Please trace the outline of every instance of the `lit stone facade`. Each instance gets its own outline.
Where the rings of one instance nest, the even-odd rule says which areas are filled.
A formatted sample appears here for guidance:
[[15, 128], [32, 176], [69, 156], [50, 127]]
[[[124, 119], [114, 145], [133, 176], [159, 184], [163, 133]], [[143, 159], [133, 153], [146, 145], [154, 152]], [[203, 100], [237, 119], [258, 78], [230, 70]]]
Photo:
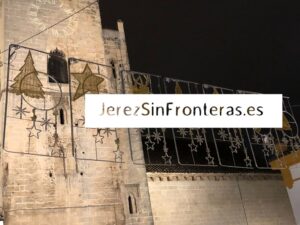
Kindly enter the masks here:
[[[69, 224], [98, 224], [108, 225], [119, 224], [153, 224], [145, 168], [144, 166], [130, 164], [128, 134], [126, 130], [101, 131], [105, 139], [95, 143], [96, 130], [86, 130], [83, 126], [84, 121], [79, 121], [83, 114], [84, 104], [84, 96], [75, 101], [69, 97], [69, 89], [68, 84], [61, 84], [61, 94], [57, 89], [57, 83], [48, 84], [47, 77], [40, 74], [38, 76], [42, 84], [48, 85], [44, 90], [45, 102], [38, 99], [24, 98], [9, 92], [8, 98], [6, 127], [1, 123], [1, 134], [5, 133], [5, 144], [2, 143], [1, 159], [2, 165], [2, 210], [6, 225], [28, 224], [32, 225]], [[95, 3], [56, 26], [19, 45], [49, 53], [57, 48], [65, 53], [66, 59], [73, 57], [101, 64], [109, 65], [113, 62], [118, 73], [120, 67], [129, 70], [124, 30], [122, 22], [117, 22], [118, 30], [102, 30], [98, 4]], [[23, 40], [92, 3], [92, 0], [80, 0], [76, 1], [62, 0], [3, 0], [1, 4], [1, 51], [12, 43], [18, 44]], [[64, 120], [55, 124], [56, 132], [52, 123], [47, 130], [39, 120], [45, 117], [45, 110], [37, 110], [49, 107], [54, 106], [63, 112]], [[16, 77], [28, 53], [28, 49], [16, 49], [16, 57], [11, 61], [10, 70], [10, 77]], [[114, 92], [120, 90], [112, 87], [113, 74], [110, 67], [98, 66], [107, 79], [103, 82], [100, 92]], [[47, 58], [44, 54], [31, 50], [35, 70], [47, 72]], [[8, 64], [3, 64], [1, 72], [2, 98], [1, 121], [5, 113], [6, 73]], [[21, 102], [26, 109], [21, 120], [13, 111]], [[71, 72], [81, 73], [86, 63], [74, 63], [74, 67], [70, 67]], [[63, 147], [64, 159], [61, 153], [54, 150], [55, 138], [56, 133], [59, 145]], [[47, 110], [47, 118], [53, 122], [59, 113], [54, 115], [55, 110]], [[130, 213], [128, 202], [129, 195], [136, 211]], [[138, 141], [133, 151], [142, 151]], [[31, 131], [33, 119], [34, 114], [37, 118], [37, 122]], [[1, 55], [3, 62], [7, 62], [7, 52]], [[94, 74], [98, 67], [93, 64], [89, 64]], [[118, 139], [120, 152], [116, 152]], [[138, 135], [132, 135], [132, 139], [138, 139]], [[37, 108], [33, 113], [31, 105]], [[70, 107], [71, 103], [73, 107], [72, 114]]]
[[[72, 95], [68, 84], [60, 84], [61, 91], [55, 82], [49, 84], [47, 74], [48, 55], [42, 52], [51, 52], [57, 48], [65, 54], [66, 60], [70, 59], [69, 69], [71, 74], [82, 73], [87, 64], [93, 74], [100, 73], [103, 77], [99, 81], [99, 92], [121, 92], [120, 71], [130, 69], [123, 24], [121, 20], [117, 22], [117, 30], [102, 29], [98, 4], [93, 4], [94, 0], [0, 0], [0, 50], [5, 50], [12, 43], [31, 48], [32, 59], [44, 92], [44, 99], [31, 98], [25, 95], [17, 95], [10, 90], [25, 63], [29, 50], [25, 48], [12, 49], [9, 74], [11, 79], [7, 80], [8, 60], [8, 50], [1, 54], [1, 107], [0, 111], [1, 121], [0, 125], [1, 135], [1, 189], [0, 202], [4, 219], [6, 225], [144, 225], [156, 224], [163, 225], [175, 224], [182, 225], [201, 224], [208, 225], [227, 224], [272, 225], [276, 224], [293, 225], [294, 220], [286, 192], [279, 175], [246, 175], [242, 177], [223, 174], [180, 174], [146, 173], [141, 138], [138, 130], [114, 129], [108, 130], [84, 129], [84, 97], [80, 96], [74, 100], [74, 93], [80, 94], [80, 84], [72, 74], [70, 78]], [[50, 29], [22, 42], [24, 40], [78, 11], [82, 11]], [[7, 93], [6, 83], [10, 89]], [[32, 70], [34, 65], [28, 65]]]

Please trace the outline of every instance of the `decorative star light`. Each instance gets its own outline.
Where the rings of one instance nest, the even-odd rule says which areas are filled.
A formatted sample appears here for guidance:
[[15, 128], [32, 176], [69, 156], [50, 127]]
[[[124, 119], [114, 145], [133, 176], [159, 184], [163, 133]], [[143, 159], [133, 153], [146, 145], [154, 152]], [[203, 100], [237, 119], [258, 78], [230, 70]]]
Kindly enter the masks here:
[[259, 144], [261, 139], [260, 138], [255, 132], [252, 138], [255, 142], [257, 144]]
[[270, 153], [270, 151], [265, 144], [264, 146], [263, 144], [263, 150], [262, 150], [265, 156], [268, 157], [269, 157]]
[[108, 128], [105, 128], [103, 134], [106, 134], [108, 138], [111, 134], [112, 136], [112, 130]]
[[170, 164], [171, 166], [172, 162], [171, 159], [172, 161], [172, 156], [170, 156], [166, 153], [163, 157], [162, 155], [162, 159], [164, 160], [164, 164]]
[[124, 153], [118, 149], [115, 151], [114, 150], [115, 157], [115, 161], [118, 162], [122, 162], [122, 157]]
[[244, 160], [244, 161], [246, 165], [246, 167], [252, 167], [252, 163], [250, 158], [249, 157], [248, 155]]
[[271, 150], [275, 147], [273, 146], [274, 144], [274, 139], [273, 135], [266, 135], [265, 137], [264, 135], [263, 141], [264, 143], [267, 147], [268, 148]]
[[270, 143], [274, 143], [274, 139], [275, 139], [273, 135], [269, 134], [271, 135], [268, 135], [268, 139]]
[[300, 146], [299, 143], [296, 142], [294, 145], [294, 147], [296, 151], [300, 150]]
[[26, 129], [29, 131], [29, 137], [37, 137], [35, 138], [39, 139], [39, 133], [43, 132], [42, 131], [42, 130], [36, 128], [35, 122], [32, 127]]
[[188, 131], [186, 129], [182, 128], [180, 128], [177, 132], [183, 137], [185, 137], [187, 135]]
[[235, 145], [233, 144], [235, 143], [230, 143], [232, 144], [228, 147], [230, 148], [232, 153], [238, 153], [238, 149], [237, 151], [238, 147]]
[[237, 148], [240, 148], [242, 144], [242, 140], [237, 136], [235, 136], [233, 141], [234, 141]]
[[155, 147], [155, 141], [154, 143], [151, 139], [147, 139], [149, 140], [145, 142], [146, 147], [147, 145], [147, 150], [151, 150], [154, 151], [155, 150], [154, 145]]
[[74, 96], [73, 97], [73, 101], [74, 101], [85, 95], [85, 94], [89, 92], [94, 94], [98, 94], [99, 92], [99, 87], [98, 89], [99, 84], [103, 82], [104, 80], [103, 78], [99, 77], [94, 74], [93, 73], [88, 64], [87, 63], [82, 73], [74, 73], [72, 74], [79, 83], [76, 91]]
[[35, 138], [39, 139], [39, 133], [43, 132], [41, 131], [43, 130], [37, 129], [36, 124], [37, 117], [35, 113], [35, 109], [33, 109], [33, 116], [31, 117], [32, 121], [32, 127], [28, 128], [26, 128], [29, 132], [29, 138], [32, 137], [37, 137]]
[[115, 142], [117, 146], [117, 150], [115, 152], [114, 150], [115, 158], [115, 162], [122, 162], [122, 157], [124, 153], [120, 150], [120, 141], [118, 137], [115, 141]]
[[267, 145], [268, 148], [272, 154], [274, 154], [276, 149], [275, 150], [275, 145], [274, 144], [272, 145]]
[[45, 128], [46, 131], [47, 129], [51, 124], [51, 119], [43, 118], [42, 117], [41, 126]]
[[205, 139], [205, 138], [201, 136], [203, 135], [198, 134], [196, 137], [196, 141], [198, 142], [200, 146], [202, 145]]
[[282, 141], [286, 146], [289, 142], [289, 141], [286, 137], [284, 137], [283, 136]]
[[95, 143], [99, 143], [103, 144], [103, 141], [104, 137], [105, 136], [101, 135], [101, 129], [97, 129], [97, 133], [94, 135], [93, 136], [95, 139]]
[[206, 161], [207, 159], [208, 165], [214, 165], [214, 157], [213, 157], [209, 154], [205, 157]]
[[153, 133], [153, 138], [157, 143], [157, 144], [162, 140], [160, 139], [164, 136], [161, 136], [161, 133], [157, 130], [154, 132]]
[[191, 150], [191, 152], [197, 152], [198, 151], [197, 148], [198, 146], [193, 143], [195, 142], [190, 143], [192, 144], [188, 144], [188, 145]]
[[28, 113], [30, 112], [26, 110], [26, 107], [24, 107], [16, 106], [16, 108], [12, 110], [16, 112], [16, 115], [20, 115], [20, 119], [22, 119], [22, 116], [26, 116], [27, 112]]
[[228, 135], [224, 129], [220, 129], [217, 134], [218, 134], [223, 141], [225, 141], [228, 137]]

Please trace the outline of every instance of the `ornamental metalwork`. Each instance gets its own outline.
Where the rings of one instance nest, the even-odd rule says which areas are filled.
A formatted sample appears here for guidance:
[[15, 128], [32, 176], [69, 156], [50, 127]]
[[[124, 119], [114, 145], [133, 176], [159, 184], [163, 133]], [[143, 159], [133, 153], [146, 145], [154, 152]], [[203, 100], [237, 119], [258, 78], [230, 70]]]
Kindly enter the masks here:
[[[120, 142], [117, 130], [110, 128], [86, 129], [85, 124], [84, 108], [85, 102], [85, 94], [115, 93], [119, 92], [118, 88], [120, 85], [118, 79], [112, 79], [114, 67], [75, 58], [69, 58], [70, 84], [70, 88], [69, 92], [71, 101], [70, 103], [71, 107], [72, 139], [73, 151], [77, 160], [88, 160], [119, 163], [123, 163], [123, 152], [120, 148]], [[87, 150], [86, 146], [91, 146]]]
[[[298, 127], [293, 114], [288, 98], [285, 97], [283, 101], [283, 129], [231, 129], [223, 128], [219, 129], [189, 128], [175, 128], [171, 129], [153, 128], [136, 129], [137, 134], [140, 134], [144, 151], [145, 165], [159, 165], [164, 166], [168, 165], [191, 166], [202, 166], [211, 167], [218, 166], [241, 169], [281, 169], [286, 168], [285, 155], [299, 150], [299, 145]], [[141, 73], [134, 71], [123, 71], [122, 75], [123, 79], [123, 93], [181, 94], [250, 94], [250, 92], [242, 91], [237, 91], [230, 89], [206, 84], [202, 85], [196, 82], [192, 82], [149, 74]], [[140, 158], [135, 151], [131, 151], [133, 163], [140, 163]], [[277, 159], [277, 166], [271, 168], [270, 163]], [[133, 133], [131, 128], [129, 134]]]
[[[58, 158], [62, 161], [65, 174], [66, 176], [66, 156], [73, 156], [75, 160], [92, 161], [119, 163], [125, 163], [124, 158], [125, 151], [123, 146], [128, 149], [133, 164], [165, 166], [177, 166], [197, 168], [204, 167], [210, 168], [217, 167], [224, 167], [242, 169], [274, 169], [283, 170], [292, 165], [293, 160], [287, 161], [285, 156], [297, 155], [300, 147], [300, 142], [298, 126], [288, 97], [283, 97], [283, 129], [231, 129], [224, 128], [218, 129], [190, 128], [150, 128], [122, 130], [124, 138], [128, 138], [128, 145], [121, 142], [119, 129], [109, 128], [86, 129], [84, 112], [85, 94], [111, 93], [132, 94], [250, 94], [254, 92], [229, 89], [212, 85], [204, 84], [133, 71], [125, 71], [121, 68], [74, 58], [68, 58], [69, 74], [69, 83], [59, 83], [47, 72], [47, 65], [49, 53], [12, 44], [9, 49], [5, 98], [5, 113], [3, 129], [3, 149], [8, 152]], [[143, 150], [142, 155], [140, 150], [141, 146]], [[53, 82], [48, 82], [50, 77]]]

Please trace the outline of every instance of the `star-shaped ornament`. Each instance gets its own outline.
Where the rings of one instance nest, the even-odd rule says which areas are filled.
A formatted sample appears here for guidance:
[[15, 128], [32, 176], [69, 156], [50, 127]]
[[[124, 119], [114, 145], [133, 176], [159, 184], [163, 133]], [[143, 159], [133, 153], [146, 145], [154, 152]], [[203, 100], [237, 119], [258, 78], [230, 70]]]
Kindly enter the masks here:
[[76, 91], [74, 96], [73, 97], [73, 101], [74, 101], [83, 96], [88, 92], [95, 94], [99, 93], [99, 87], [98, 89], [99, 84], [103, 82], [104, 80], [103, 78], [99, 77], [94, 74], [93, 73], [88, 64], [86, 64], [86, 65], [83, 72], [81, 73], [74, 73], [72, 74], [79, 83]]
[[237, 151], [238, 147], [235, 145], [233, 144], [235, 143], [230, 143], [232, 144], [228, 147], [230, 148], [232, 153], [238, 153], [238, 149]]
[[116, 151], [113, 151], [115, 155], [115, 162], [122, 162], [122, 158], [124, 153], [119, 149], [119, 146]]
[[204, 158], [207, 160], [209, 166], [210, 165], [214, 165], [215, 164], [214, 161], [214, 157], [213, 157], [209, 154], [210, 155], [206, 155], [208, 156]]
[[157, 144], [162, 140], [160, 139], [164, 136], [161, 136], [160, 132], [156, 130], [157, 131], [153, 132], [153, 135], [154, 139], [157, 143]]
[[26, 129], [29, 131], [29, 137], [37, 137], [35, 138], [39, 139], [39, 133], [43, 132], [42, 131], [42, 130], [36, 128], [35, 122], [32, 127]]
[[170, 164], [171, 166], [172, 162], [171, 159], [172, 161], [172, 156], [170, 156], [167, 154], [163, 156], [162, 157], [163, 161], [164, 159], [164, 164]]
[[46, 118], [42, 118], [41, 124], [42, 128], [43, 126], [46, 131], [47, 129], [51, 124], [51, 119]]
[[108, 128], [104, 128], [106, 129], [103, 129], [103, 134], [107, 134], [106, 135], [108, 138], [111, 134], [112, 136], [112, 130]]
[[251, 159], [247, 156], [244, 160], [244, 161], [246, 165], [246, 167], [252, 167]]
[[188, 131], [187, 130], [183, 128], [179, 128], [179, 130], [177, 132], [183, 137], [185, 137], [187, 135]]
[[205, 139], [206, 138], [203, 138], [199, 133], [196, 137], [196, 141], [200, 144], [198, 145], [202, 145]]
[[223, 141], [225, 141], [228, 137], [228, 135], [224, 129], [220, 129], [217, 134], [218, 134]]
[[193, 143], [189, 144], [188, 145], [191, 150], [191, 152], [197, 152], [197, 145], [196, 145], [192, 142]]
[[95, 143], [99, 143], [103, 144], [103, 141], [104, 137], [105, 136], [101, 135], [101, 129], [97, 129], [97, 133], [94, 135], [93, 136], [95, 139]]
[[145, 142], [146, 147], [147, 145], [147, 150], [151, 150], [154, 151], [155, 147], [154, 149], [155, 142], [153, 142], [150, 138], [149, 140]]
[[26, 107], [22, 107], [18, 106], [14, 109], [12, 110], [16, 112], [17, 113], [15, 114], [20, 116], [20, 120], [22, 117], [22, 116], [26, 116], [27, 113], [29, 113], [29, 111], [27, 111]]
[[270, 156], [270, 151], [264, 144], [263, 149], [264, 150], [262, 150], [265, 156], [268, 157]]
[[260, 138], [255, 132], [252, 138], [256, 144], [259, 144], [261, 139]]
[[289, 144], [289, 140], [285, 137], [284, 138], [283, 136], [282, 141], [285, 145], [288, 145]]

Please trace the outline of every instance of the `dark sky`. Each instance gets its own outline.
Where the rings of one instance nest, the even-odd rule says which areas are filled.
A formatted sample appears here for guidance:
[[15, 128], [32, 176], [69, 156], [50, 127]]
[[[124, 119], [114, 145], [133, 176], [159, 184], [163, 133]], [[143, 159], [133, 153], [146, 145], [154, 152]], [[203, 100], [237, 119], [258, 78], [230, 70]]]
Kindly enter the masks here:
[[132, 69], [139, 71], [147, 72], [221, 86], [234, 89], [241, 89], [266, 93], [281, 93], [290, 96], [292, 104], [300, 104], [300, 1], [276, 0], [191, 0], [183, 1], [171, 0], [101, 0], [100, 4], [104, 28], [116, 28], [116, 19], [123, 19], [125, 26], [129, 55]]

